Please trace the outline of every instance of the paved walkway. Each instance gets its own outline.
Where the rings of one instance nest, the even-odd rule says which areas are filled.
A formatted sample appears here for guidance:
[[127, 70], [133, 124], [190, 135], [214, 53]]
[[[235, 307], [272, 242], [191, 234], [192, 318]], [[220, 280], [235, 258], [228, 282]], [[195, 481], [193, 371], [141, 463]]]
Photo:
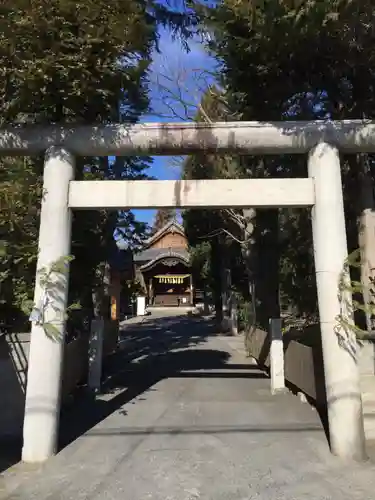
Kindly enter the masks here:
[[107, 380], [104, 393], [96, 403], [85, 401], [62, 415], [63, 443], [72, 442], [40, 469], [19, 464], [3, 476], [0, 497], [12, 500], [109, 500], [113, 499], [134, 500], [246, 500], [250, 499], [279, 500], [323, 499], [360, 500], [373, 498], [375, 493], [375, 467], [371, 464], [344, 464], [330, 455], [320, 421], [315, 411], [290, 393], [271, 397], [267, 377], [246, 359], [237, 339], [215, 336], [209, 320], [172, 316], [165, 318], [147, 318], [143, 323], [126, 327], [123, 335], [122, 350], [107, 368]]

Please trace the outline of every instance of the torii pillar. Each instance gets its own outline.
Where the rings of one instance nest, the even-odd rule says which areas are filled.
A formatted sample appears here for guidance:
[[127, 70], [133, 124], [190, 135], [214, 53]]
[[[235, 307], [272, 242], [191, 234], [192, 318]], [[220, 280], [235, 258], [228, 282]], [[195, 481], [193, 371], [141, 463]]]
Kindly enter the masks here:
[[355, 332], [345, 332], [343, 340], [339, 338], [340, 325], [338, 319], [342, 312], [338, 292], [339, 281], [345, 261], [348, 255], [339, 153], [336, 147], [326, 143], [320, 143], [309, 153], [308, 166], [309, 176], [314, 179], [315, 193], [315, 203], [312, 209], [312, 223], [315, 265], [325, 379], [330, 442], [331, 452], [341, 458], [360, 460], [365, 458], [365, 443], [361, 394], [356, 350], [357, 344]]
[[[59, 332], [59, 340], [54, 340], [46, 335], [42, 325], [32, 321], [24, 421], [22, 459], [26, 462], [43, 462], [57, 452], [60, 408], [61, 381], [64, 351], [65, 317], [68, 293], [68, 274], [64, 281], [60, 280], [60, 286], [53, 290], [54, 294], [53, 304], [45, 306], [45, 318], [52, 323]], [[34, 301], [36, 307], [43, 302], [45, 295], [40, 285], [38, 272], [44, 267], [48, 268], [59, 259], [70, 254], [71, 240], [71, 211], [68, 206], [69, 183], [74, 177], [74, 158], [70, 153], [60, 147], [51, 147], [46, 154], [44, 171], [43, 194], [40, 217], [39, 246]]]

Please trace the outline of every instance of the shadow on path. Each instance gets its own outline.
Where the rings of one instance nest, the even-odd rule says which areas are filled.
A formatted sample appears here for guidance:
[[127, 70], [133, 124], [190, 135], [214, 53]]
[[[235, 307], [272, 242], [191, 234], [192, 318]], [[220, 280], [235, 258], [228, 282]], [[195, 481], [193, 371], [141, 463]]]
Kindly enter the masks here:
[[181, 316], [150, 319], [123, 329], [121, 337], [120, 350], [108, 359], [104, 367], [102, 392], [99, 398], [82, 395], [73, 406], [62, 411], [60, 430], [60, 449], [66, 446], [127, 403], [149, 390], [162, 379], [178, 377], [227, 378], [263, 378], [267, 376], [256, 367], [248, 364], [228, 364], [230, 354], [226, 351], [203, 348], [208, 338], [215, 335], [215, 327], [213, 322], [200, 318]]

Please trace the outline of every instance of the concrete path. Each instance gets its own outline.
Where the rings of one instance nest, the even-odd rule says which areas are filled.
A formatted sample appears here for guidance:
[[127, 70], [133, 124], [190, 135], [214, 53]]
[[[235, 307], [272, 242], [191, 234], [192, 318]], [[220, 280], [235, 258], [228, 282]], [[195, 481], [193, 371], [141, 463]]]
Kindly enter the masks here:
[[[19, 464], [3, 476], [0, 497], [12, 500], [113, 500], [145, 500], [246, 500], [250, 499], [279, 500], [323, 499], [360, 500], [373, 498], [375, 491], [375, 467], [371, 464], [344, 464], [330, 455], [318, 415], [311, 407], [290, 394], [271, 396], [269, 379], [245, 357], [241, 348], [241, 340], [215, 335], [209, 320], [170, 315], [164, 318], [150, 317], [140, 324], [126, 325], [123, 335], [122, 349], [107, 368], [107, 380], [103, 395], [95, 402], [83, 401], [62, 416], [62, 444], [73, 442], [41, 468]], [[73, 441], [81, 433], [85, 433]]]

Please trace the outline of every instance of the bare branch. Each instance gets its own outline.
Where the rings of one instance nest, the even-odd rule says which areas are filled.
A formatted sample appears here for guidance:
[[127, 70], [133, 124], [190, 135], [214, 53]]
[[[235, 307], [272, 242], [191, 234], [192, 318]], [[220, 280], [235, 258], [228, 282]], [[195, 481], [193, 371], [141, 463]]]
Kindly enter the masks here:
[[241, 240], [231, 233], [231, 232], [224, 228], [219, 228], [203, 236], [198, 237], [201, 239], [212, 238], [213, 238], [220, 235], [225, 234], [235, 241], [241, 245], [246, 245], [252, 241], [251, 238], [243, 240]]
[[[241, 214], [240, 212], [233, 209], [223, 209], [227, 213], [231, 220], [235, 222], [241, 229], [245, 234], [250, 236], [253, 234], [254, 226], [251, 220], [254, 217], [255, 211], [254, 209], [251, 209], [251, 216], [246, 215], [243, 213]], [[247, 239], [246, 241], [251, 241], [251, 239]]]
[[[199, 110], [208, 122], [209, 122], [209, 114], [202, 109], [201, 100], [202, 94], [206, 93], [212, 85], [214, 78], [213, 72], [203, 68], [199, 68], [183, 66], [178, 60], [164, 59], [158, 64], [158, 72], [153, 74], [153, 79], [151, 82], [156, 88], [159, 95], [158, 101], [160, 102], [162, 108], [166, 108], [172, 117], [187, 120], [192, 120]], [[155, 115], [161, 114], [157, 112], [154, 112]]]
[[204, 108], [201, 102], [198, 107], [198, 109], [202, 115], [205, 121], [209, 123], [213, 123], [204, 109]]

